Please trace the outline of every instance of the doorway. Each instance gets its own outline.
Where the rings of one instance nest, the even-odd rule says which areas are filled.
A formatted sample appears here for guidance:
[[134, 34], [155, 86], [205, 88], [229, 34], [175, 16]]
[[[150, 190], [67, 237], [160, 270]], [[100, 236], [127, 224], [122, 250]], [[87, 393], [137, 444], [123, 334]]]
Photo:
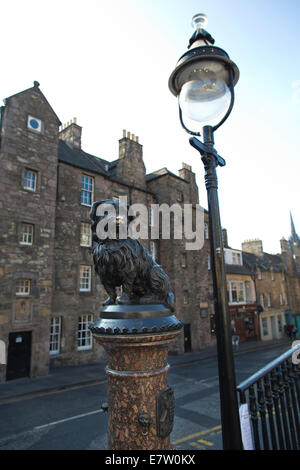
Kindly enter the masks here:
[[272, 339], [278, 339], [276, 324], [276, 321], [275, 316], [271, 316], [271, 323], [272, 335]]
[[187, 352], [191, 352], [191, 333], [190, 324], [184, 324], [184, 351]]
[[18, 332], [10, 333], [9, 336], [7, 363], [6, 380], [11, 380], [24, 377], [28, 377], [30, 374], [31, 350], [31, 341], [32, 331], [24, 331], [22, 332]]

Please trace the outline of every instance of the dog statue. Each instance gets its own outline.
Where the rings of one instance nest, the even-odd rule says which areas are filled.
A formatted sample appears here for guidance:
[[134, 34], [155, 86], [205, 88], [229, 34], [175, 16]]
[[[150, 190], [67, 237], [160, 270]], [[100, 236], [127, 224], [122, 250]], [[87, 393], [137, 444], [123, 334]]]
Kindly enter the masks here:
[[[151, 255], [141, 244], [137, 239], [133, 239], [128, 235], [127, 222], [122, 214], [128, 214], [128, 206], [117, 199], [107, 199], [93, 203], [90, 213], [92, 223], [93, 257], [95, 270], [99, 277], [109, 297], [104, 301], [103, 305], [119, 304], [123, 305], [136, 304], [165, 304], [173, 313], [174, 309], [174, 296], [171, 290], [169, 278], [160, 265], [157, 264]], [[107, 230], [108, 238], [100, 239], [97, 234], [97, 226], [100, 221], [103, 225], [115, 224], [115, 233], [111, 234]], [[122, 287], [122, 294], [117, 296], [117, 287]], [[128, 216], [126, 220], [131, 221], [133, 217]], [[113, 211], [105, 210], [105, 208], [114, 209]], [[122, 239], [120, 236], [121, 230], [123, 230]]]

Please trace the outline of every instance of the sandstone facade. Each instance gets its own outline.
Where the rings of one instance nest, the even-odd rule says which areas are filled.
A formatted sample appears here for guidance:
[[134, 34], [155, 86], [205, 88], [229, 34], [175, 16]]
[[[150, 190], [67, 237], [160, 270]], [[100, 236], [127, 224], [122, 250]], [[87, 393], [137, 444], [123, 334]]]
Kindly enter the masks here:
[[[111, 163], [81, 150], [81, 127], [73, 120], [63, 126], [35, 81], [34, 86], [7, 99], [1, 113], [1, 192], [0, 196], [1, 238], [0, 278], [1, 290], [0, 339], [6, 344], [8, 367], [1, 366], [1, 381], [26, 375], [32, 377], [47, 374], [50, 367], [96, 362], [104, 358], [105, 352], [98, 344], [94, 344], [88, 330], [88, 322], [96, 319], [106, 294], [94, 272], [88, 228], [90, 203], [96, 200], [114, 197], [126, 196], [130, 204], [141, 203], [150, 208], [152, 204], [193, 204], [194, 212], [198, 203], [198, 190], [191, 167], [185, 163], [177, 176], [164, 169], [146, 176], [142, 147], [135, 135], [124, 131], [119, 143], [119, 156]], [[169, 275], [176, 298], [176, 313], [187, 325], [173, 348], [174, 354], [197, 349], [216, 343], [211, 330], [213, 305], [211, 273], [208, 267], [209, 240], [206, 236], [204, 247], [199, 251], [186, 252], [184, 240], [147, 239], [141, 242], [150, 250]], [[208, 216], [206, 211], [204, 217], [207, 225]], [[21, 357], [24, 363], [19, 371]]]

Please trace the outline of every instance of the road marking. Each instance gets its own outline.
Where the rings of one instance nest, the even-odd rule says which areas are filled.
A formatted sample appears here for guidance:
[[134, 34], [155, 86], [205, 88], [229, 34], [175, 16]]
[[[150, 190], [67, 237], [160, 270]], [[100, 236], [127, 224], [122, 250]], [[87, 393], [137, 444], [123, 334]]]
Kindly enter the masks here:
[[52, 426], [62, 423], [78, 419], [80, 419], [80, 418], [92, 415], [99, 413], [103, 413], [103, 411], [101, 408], [100, 410], [96, 410], [94, 411], [81, 414], [67, 418], [49, 423], [48, 423], [44, 425], [37, 426], [33, 428], [34, 431], [38, 430]]
[[206, 449], [203, 445], [199, 445], [198, 442], [190, 442], [189, 444], [193, 447], [195, 447], [200, 450], [206, 450]]
[[203, 436], [212, 432], [221, 430], [221, 425], [219, 425], [212, 428], [201, 431], [197, 433], [191, 434], [175, 441], [173, 443], [174, 445], [194, 439], [198, 437]]
[[203, 439], [199, 439], [198, 442], [207, 446], [212, 446], [216, 445], [214, 443]]
[[106, 383], [107, 379], [92, 381], [88, 383], [78, 384], [63, 386], [60, 388], [56, 388], [48, 390], [34, 391], [23, 395], [11, 397], [0, 399], [0, 405], [3, 405], [11, 403], [20, 401], [29, 400], [45, 396], [54, 394], [67, 392], [84, 388], [92, 387], [97, 385]]

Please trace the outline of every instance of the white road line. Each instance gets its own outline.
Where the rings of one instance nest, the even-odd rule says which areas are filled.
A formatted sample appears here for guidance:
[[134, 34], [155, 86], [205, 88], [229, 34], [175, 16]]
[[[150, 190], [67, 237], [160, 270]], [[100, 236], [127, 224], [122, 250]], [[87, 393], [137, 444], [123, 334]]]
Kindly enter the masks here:
[[100, 409], [93, 411], [87, 413], [81, 414], [67, 418], [49, 423], [48, 423], [44, 425], [34, 427], [33, 430], [38, 430], [42, 429], [62, 423], [78, 419], [91, 415], [93, 415], [99, 413], [103, 413], [103, 411], [102, 409], [98, 410]]

